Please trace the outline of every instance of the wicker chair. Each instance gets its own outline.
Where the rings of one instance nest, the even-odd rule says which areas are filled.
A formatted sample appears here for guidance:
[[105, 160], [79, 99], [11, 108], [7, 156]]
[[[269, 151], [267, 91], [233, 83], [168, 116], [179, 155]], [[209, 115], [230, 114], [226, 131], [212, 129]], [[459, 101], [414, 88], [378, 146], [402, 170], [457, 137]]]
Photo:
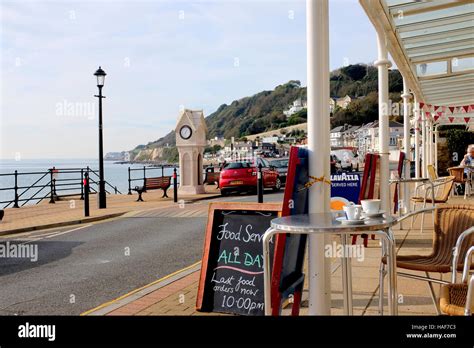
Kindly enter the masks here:
[[[454, 177], [455, 178], [454, 181], [455, 188], [459, 186], [461, 186], [465, 185], [466, 181], [466, 180], [464, 177], [464, 169], [461, 167], [452, 167], [447, 169], [449, 173], [449, 175]], [[456, 190], [453, 190], [453, 194], [455, 194]]]
[[468, 251], [465, 257], [463, 274], [461, 283], [457, 283], [445, 285], [442, 284], [440, 298], [440, 309], [443, 314], [452, 315], [465, 315], [469, 316], [474, 314], [474, 277], [472, 275], [468, 283], [469, 275], [469, 268], [468, 266], [471, 262], [471, 258], [474, 253], [474, 247], [471, 247]]
[[[451, 176], [446, 177], [438, 178], [435, 183], [424, 184], [417, 187], [415, 191], [415, 196], [410, 199], [413, 204], [413, 210], [411, 211], [416, 211], [416, 204], [423, 204], [423, 208], [426, 208], [427, 203], [428, 203], [435, 207], [435, 204], [443, 203], [447, 203], [454, 183], [455, 177]], [[421, 232], [423, 232], [425, 214], [423, 212], [422, 216], [421, 227]], [[418, 191], [420, 188], [424, 189], [424, 196], [418, 196]], [[412, 218], [411, 227], [413, 228], [416, 216], [414, 215]]]
[[434, 166], [432, 165], [427, 165], [427, 169], [429, 178], [431, 181], [436, 181], [438, 179], [438, 175], [436, 170]]
[[[428, 282], [430, 293], [438, 314], [439, 312], [438, 304], [432, 283], [445, 284], [456, 283], [456, 271], [462, 271], [464, 266], [463, 262], [469, 248], [474, 245], [474, 205], [446, 205], [438, 206], [434, 212], [435, 218], [433, 241], [433, 247], [432, 252], [428, 255], [405, 255], [397, 256], [397, 268], [415, 271], [424, 272], [426, 276], [398, 272], [398, 275], [409, 278]], [[380, 268], [380, 281], [381, 287], [379, 297], [379, 309], [382, 314], [383, 311], [383, 279], [386, 273], [385, 268], [387, 258], [383, 257]], [[430, 272], [445, 274], [452, 272], [451, 282], [433, 278], [430, 277]], [[401, 220], [408, 217], [418, 212], [414, 212], [399, 219]], [[474, 269], [474, 264], [470, 263], [469, 269]]]

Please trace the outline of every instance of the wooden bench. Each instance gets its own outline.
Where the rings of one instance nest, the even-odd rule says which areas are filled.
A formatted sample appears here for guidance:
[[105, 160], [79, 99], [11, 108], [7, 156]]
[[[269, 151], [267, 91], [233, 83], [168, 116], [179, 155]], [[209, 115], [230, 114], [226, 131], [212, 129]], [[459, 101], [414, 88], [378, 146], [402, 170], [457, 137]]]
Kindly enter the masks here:
[[206, 172], [205, 181], [204, 179], [204, 184], [212, 184], [216, 183], [217, 185], [217, 190], [219, 187], [220, 172]]
[[171, 185], [171, 177], [169, 176], [162, 176], [164, 177], [146, 178], [144, 180], [144, 185], [140, 187], [136, 186], [134, 189], [139, 195], [137, 202], [139, 201], [143, 201], [142, 197], [142, 193], [147, 191], [149, 190], [153, 190], [162, 189], [164, 193], [163, 192], [163, 196], [160, 198], [168, 198], [167, 194], [167, 190]]

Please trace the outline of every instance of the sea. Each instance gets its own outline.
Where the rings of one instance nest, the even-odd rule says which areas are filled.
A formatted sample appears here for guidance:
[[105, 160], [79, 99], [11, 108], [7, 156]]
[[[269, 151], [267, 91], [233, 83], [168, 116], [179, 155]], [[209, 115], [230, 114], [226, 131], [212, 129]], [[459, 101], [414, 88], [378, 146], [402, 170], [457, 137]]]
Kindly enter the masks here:
[[[18, 172], [18, 186], [23, 188], [18, 190], [20, 195], [28, 187], [41, 178], [42, 174], [31, 174], [45, 172], [54, 167], [58, 170], [57, 179], [68, 179], [67, 183], [80, 183], [81, 177], [80, 173], [61, 173], [61, 169], [72, 168], [85, 168], [88, 166], [98, 173], [99, 163], [97, 159], [35, 159], [23, 160], [0, 160], [0, 202], [8, 201], [14, 199], [14, 190], [5, 188], [12, 188], [14, 185], [14, 175], [2, 175], [5, 174], [13, 174], [16, 169]], [[128, 168], [137, 169], [132, 171], [132, 179], [143, 178], [143, 164], [122, 164], [111, 161], [104, 161], [104, 173], [106, 181], [123, 194], [127, 194], [128, 190]], [[146, 177], [161, 176], [161, 168], [150, 167], [146, 165]], [[72, 194], [80, 192], [80, 185], [75, 186], [71, 185], [63, 187], [71, 189], [63, 193]], [[30, 189], [23, 194], [21, 198], [28, 198], [35, 194], [40, 188], [35, 189]], [[45, 185], [50, 179], [49, 174], [45, 177], [35, 185]], [[164, 168], [164, 176], [171, 176], [173, 172], [173, 168]], [[136, 186], [142, 186], [143, 180], [132, 181], [132, 188]], [[44, 196], [48, 192], [48, 188], [44, 188], [36, 197]], [[111, 187], [107, 185], [107, 191], [114, 191]], [[31, 201], [26, 204], [33, 204], [37, 201]], [[6, 204], [0, 203], [0, 208]]]

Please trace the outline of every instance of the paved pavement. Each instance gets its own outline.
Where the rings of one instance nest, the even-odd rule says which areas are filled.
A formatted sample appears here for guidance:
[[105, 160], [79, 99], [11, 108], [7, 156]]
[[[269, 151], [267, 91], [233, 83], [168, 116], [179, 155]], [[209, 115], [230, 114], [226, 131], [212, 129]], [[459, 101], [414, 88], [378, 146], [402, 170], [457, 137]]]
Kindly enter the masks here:
[[[0, 315], [79, 314], [197, 262], [201, 259], [205, 225], [209, 201], [199, 201], [194, 203], [186, 203], [181, 207], [173, 203], [130, 213], [124, 216], [107, 221], [18, 234], [0, 237], [0, 242], [33, 247], [38, 247], [38, 258], [36, 262], [23, 258], [0, 258]], [[256, 196], [237, 196], [216, 199], [228, 201], [256, 201]], [[277, 201], [282, 199], [282, 193], [265, 195], [265, 201]]]
[[[163, 279], [158, 280], [127, 295], [86, 312], [85, 315], [136, 315], [140, 316], [159, 315], [223, 315], [216, 313], [202, 313], [195, 310], [196, 297], [198, 287], [200, 264], [196, 263]], [[362, 262], [352, 260], [354, 315], [379, 315], [378, 305], [379, 285], [378, 273], [380, 258], [380, 246], [378, 240], [369, 240], [368, 248], [364, 249], [364, 258]], [[434, 307], [426, 283], [398, 277], [399, 315], [437, 315]], [[404, 229], [397, 227], [394, 231], [397, 242], [398, 255], [427, 254], [431, 251], [433, 226], [431, 217], [427, 216], [425, 220], [425, 229], [422, 234], [419, 230], [421, 219], [417, 218], [413, 229], [409, 229], [410, 222], [404, 223]], [[332, 293], [331, 314], [336, 315], [343, 315], [342, 282], [340, 259], [332, 259], [332, 266], [331, 287]], [[307, 314], [308, 308], [308, 295], [307, 284], [305, 282], [301, 315]], [[450, 199], [450, 203], [464, 204], [469, 203], [457, 197]], [[388, 314], [387, 299], [385, 294], [384, 313]], [[283, 315], [290, 315], [290, 307], [283, 310]], [[439, 291], [439, 286], [435, 285], [435, 291]], [[359, 237], [358, 243], [362, 242]]]
[[[200, 263], [181, 271], [181, 276], [173, 275], [174, 281], [170, 282], [164, 279], [116, 301], [111, 302], [85, 313], [87, 315], [134, 315], [138, 316], [161, 315], [226, 315], [218, 313], [202, 313], [195, 310], [196, 298], [198, 287]], [[353, 302], [355, 315], [379, 315], [378, 308], [378, 273], [380, 258], [380, 249], [378, 240], [369, 240], [368, 248], [364, 249], [364, 258], [362, 262], [352, 260], [353, 286]], [[436, 315], [426, 284], [420, 282], [399, 278], [399, 314], [404, 315]], [[398, 242], [399, 254], [416, 253], [425, 253], [431, 246], [431, 235], [432, 229], [430, 225], [422, 235], [418, 230], [396, 230], [396, 237]], [[343, 315], [342, 282], [340, 259], [333, 259], [331, 267], [332, 272], [331, 281], [332, 298], [331, 311], [332, 315]], [[308, 293], [306, 281], [304, 289], [301, 315], [307, 314], [308, 306]], [[283, 309], [283, 315], [290, 315], [290, 307]], [[388, 314], [387, 301], [385, 296], [384, 312]]]

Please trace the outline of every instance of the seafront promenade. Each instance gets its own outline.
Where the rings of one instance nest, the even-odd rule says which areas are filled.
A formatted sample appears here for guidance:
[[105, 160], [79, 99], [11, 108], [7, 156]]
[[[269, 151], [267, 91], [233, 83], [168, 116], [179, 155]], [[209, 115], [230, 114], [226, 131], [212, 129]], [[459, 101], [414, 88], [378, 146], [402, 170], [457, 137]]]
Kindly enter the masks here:
[[[150, 209], [162, 208], [176, 206], [173, 200], [173, 188], [168, 191], [169, 198], [162, 198], [162, 191], [150, 191], [143, 194], [144, 202], [136, 202], [138, 195], [135, 193], [131, 195], [124, 194], [120, 195], [108, 195], [107, 200], [107, 209], [97, 209], [97, 195], [90, 195], [90, 217], [84, 217], [84, 201], [79, 196], [73, 197], [63, 198], [52, 204], [45, 201], [37, 205], [31, 205], [20, 208], [11, 208], [5, 209], [5, 215], [3, 219], [0, 223], [0, 235], [5, 235], [49, 228], [59, 227], [102, 220], [118, 217], [128, 213]], [[206, 193], [204, 194], [189, 196], [178, 196], [178, 204], [200, 200], [214, 198], [220, 196], [220, 192], [214, 185], [206, 186]]]

